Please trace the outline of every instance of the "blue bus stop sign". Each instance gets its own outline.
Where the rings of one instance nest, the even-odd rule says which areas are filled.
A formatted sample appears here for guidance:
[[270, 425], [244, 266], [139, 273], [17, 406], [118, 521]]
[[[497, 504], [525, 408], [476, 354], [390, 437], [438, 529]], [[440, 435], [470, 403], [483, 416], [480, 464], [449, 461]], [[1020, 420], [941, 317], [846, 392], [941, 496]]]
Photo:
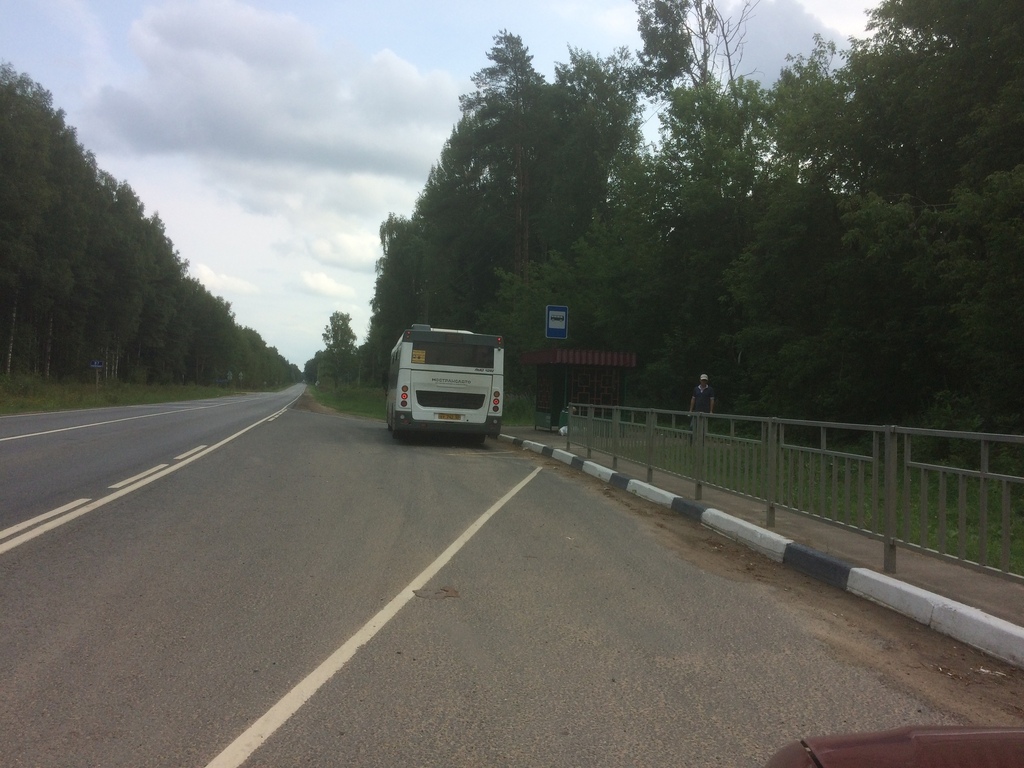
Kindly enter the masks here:
[[559, 339], [566, 339], [568, 326], [568, 310], [567, 306], [562, 306], [548, 305], [546, 308], [546, 338]]

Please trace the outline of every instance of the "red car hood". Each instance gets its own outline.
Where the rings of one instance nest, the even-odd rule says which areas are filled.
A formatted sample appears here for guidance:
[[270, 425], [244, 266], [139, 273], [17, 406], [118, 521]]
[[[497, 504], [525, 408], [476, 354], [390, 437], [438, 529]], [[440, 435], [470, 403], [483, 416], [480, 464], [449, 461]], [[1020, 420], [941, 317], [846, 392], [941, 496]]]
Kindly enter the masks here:
[[808, 738], [800, 742], [793, 742], [782, 749], [767, 763], [766, 768], [1024, 768], [1024, 728], [999, 728], [914, 726], [889, 731]]

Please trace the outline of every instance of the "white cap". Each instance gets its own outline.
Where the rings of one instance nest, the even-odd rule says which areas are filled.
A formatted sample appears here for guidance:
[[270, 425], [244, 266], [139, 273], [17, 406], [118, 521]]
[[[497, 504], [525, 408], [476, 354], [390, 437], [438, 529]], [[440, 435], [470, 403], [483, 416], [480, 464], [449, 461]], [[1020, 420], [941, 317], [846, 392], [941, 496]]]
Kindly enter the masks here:
[[708, 380], [708, 378], [709, 378], [707, 374], [701, 374], [700, 379], [701, 380]]

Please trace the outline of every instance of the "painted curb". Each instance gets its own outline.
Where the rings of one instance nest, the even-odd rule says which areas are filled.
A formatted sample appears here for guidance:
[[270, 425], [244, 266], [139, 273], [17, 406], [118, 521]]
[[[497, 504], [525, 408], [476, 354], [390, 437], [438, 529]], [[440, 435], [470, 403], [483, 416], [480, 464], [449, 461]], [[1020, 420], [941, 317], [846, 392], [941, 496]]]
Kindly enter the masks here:
[[1024, 667], [1024, 629], [999, 618], [990, 615], [978, 609], [952, 601], [946, 600], [936, 605], [930, 626], [934, 629], [1019, 667]]
[[849, 577], [852, 566], [837, 558], [818, 551], [799, 543], [793, 542], [786, 547], [783, 562], [788, 565], [814, 578], [837, 587], [846, 591]]
[[848, 591], [896, 611], [920, 623], [930, 626], [936, 603], [943, 598], [925, 590], [905, 583], [886, 575], [864, 568], [853, 568], [849, 576], [847, 587]]
[[590, 461], [583, 462], [582, 471], [599, 479], [607, 483], [611, 481], [612, 476], [616, 474], [615, 471]]
[[971, 607], [866, 568], [854, 567], [843, 561], [718, 510], [676, 495], [565, 451], [522, 439], [500, 434], [500, 438], [547, 456], [552, 456], [596, 478], [677, 512], [759, 552], [774, 561], [783, 563], [811, 577], [893, 610], [937, 631], [1020, 668], [1024, 668], [1024, 628]]
[[626, 490], [631, 493], [663, 506], [671, 507], [676, 495], [663, 490], [645, 482], [635, 480], [631, 480], [628, 484]]
[[701, 518], [702, 524], [719, 532], [729, 538], [747, 545], [776, 562], [783, 562], [786, 551], [792, 541], [772, 532], [767, 531], [751, 523], [734, 517], [714, 508], [707, 508]]
[[696, 522], [700, 523], [708, 507], [698, 502], [689, 500], [682, 497], [676, 496], [671, 503], [671, 509], [676, 512]]
[[566, 464], [572, 465], [573, 461], [579, 459], [576, 455], [560, 449], [553, 449], [552, 453], [552, 457]]

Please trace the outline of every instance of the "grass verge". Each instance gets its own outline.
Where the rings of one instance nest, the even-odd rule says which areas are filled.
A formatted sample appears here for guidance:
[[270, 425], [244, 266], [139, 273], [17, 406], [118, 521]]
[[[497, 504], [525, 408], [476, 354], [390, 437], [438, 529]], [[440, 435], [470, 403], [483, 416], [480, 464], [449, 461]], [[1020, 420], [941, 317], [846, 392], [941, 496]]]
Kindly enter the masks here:
[[49, 381], [37, 377], [21, 376], [0, 376], [0, 414], [13, 414], [130, 405], [150, 404], [183, 400], [203, 399], [238, 394], [238, 391], [213, 386], [177, 385], [139, 385], [111, 381], [96, 383], [66, 383]]
[[307, 386], [307, 392], [321, 405], [343, 413], [361, 416], [374, 419], [385, 420], [385, 396], [383, 390], [379, 388], [371, 388], [347, 386], [342, 386], [335, 390], [322, 389], [312, 386]]

